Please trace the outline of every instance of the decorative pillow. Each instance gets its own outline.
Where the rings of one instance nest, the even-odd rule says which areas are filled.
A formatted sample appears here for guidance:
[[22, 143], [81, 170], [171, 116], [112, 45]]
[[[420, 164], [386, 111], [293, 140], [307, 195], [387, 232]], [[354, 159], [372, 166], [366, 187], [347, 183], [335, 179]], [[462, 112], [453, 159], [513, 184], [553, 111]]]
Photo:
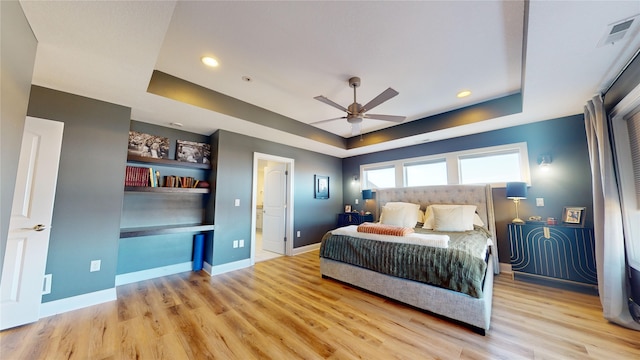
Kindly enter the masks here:
[[[456, 228], [461, 228], [464, 230], [454, 230], [457, 231], [464, 231], [473, 230], [474, 220], [474, 216], [478, 215], [475, 213], [477, 206], [473, 205], [440, 204], [434, 204], [427, 207], [425, 214], [425, 219], [424, 223], [423, 228], [428, 229], [442, 231], [446, 231], [441, 229], [440, 230], [436, 229], [435, 224], [435, 215], [434, 210], [438, 208], [439, 209], [445, 209], [460, 208], [462, 212], [462, 216], [459, 220], [461, 223]], [[482, 223], [481, 219], [478, 216], [478, 220]]]
[[419, 204], [400, 202], [388, 202], [383, 206], [380, 221], [381, 224], [392, 225], [397, 226], [414, 228], [418, 221]]
[[476, 226], [484, 227], [484, 224], [482, 220], [477, 213], [474, 213], [473, 225], [478, 225]]
[[369, 223], [366, 222], [361, 224], [357, 227], [357, 231], [365, 233], [385, 235], [400, 236], [405, 236], [409, 234], [414, 233], [414, 228], [405, 227], [401, 227], [389, 225]]

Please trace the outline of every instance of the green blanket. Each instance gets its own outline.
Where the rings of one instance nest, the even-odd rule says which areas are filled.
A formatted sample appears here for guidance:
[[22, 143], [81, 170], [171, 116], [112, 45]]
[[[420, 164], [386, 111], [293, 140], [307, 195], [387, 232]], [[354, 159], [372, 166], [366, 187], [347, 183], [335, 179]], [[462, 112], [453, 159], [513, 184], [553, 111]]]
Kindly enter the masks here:
[[[450, 233], [449, 248], [444, 248], [371, 240], [341, 235], [332, 235], [330, 231], [323, 237], [320, 250], [320, 257], [334, 260], [358, 266], [389, 275], [425, 283], [464, 293], [476, 298], [481, 298], [483, 281], [487, 266], [486, 259], [479, 256], [480, 250], [486, 247], [487, 232], [478, 227], [474, 230], [462, 233]], [[428, 232], [418, 227], [415, 232]]]

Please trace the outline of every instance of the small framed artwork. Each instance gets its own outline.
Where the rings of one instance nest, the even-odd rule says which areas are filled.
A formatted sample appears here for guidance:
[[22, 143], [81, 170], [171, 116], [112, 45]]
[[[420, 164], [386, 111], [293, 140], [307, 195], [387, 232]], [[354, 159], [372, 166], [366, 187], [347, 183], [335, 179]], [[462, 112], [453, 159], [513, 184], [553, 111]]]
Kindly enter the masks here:
[[128, 154], [131, 155], [145, 157], [160, 158], [167, 159], [169, 151], [169, 140], [168, 138], [135, 131], [129, 131]]
[[352, 211], [351, 205], [348, 204], [346, 205], [345, 206], [344, 212], [347, 213]]
[[319, 199], [329, 199], [329, 177], [327, 176], [314, 175], [314, 198]]
[[176, 161], [195, 163], [210, 164], [210, 145], [205, 143], [200, 143], [188, 141], [181, 140], [177, 140], [176, 157]]
[[581, 226], [584, 225], [584, 222], [586, 207], [564, 207], [562, 216], [562, 220], [563, 224], [572, 225], [577, 225]]

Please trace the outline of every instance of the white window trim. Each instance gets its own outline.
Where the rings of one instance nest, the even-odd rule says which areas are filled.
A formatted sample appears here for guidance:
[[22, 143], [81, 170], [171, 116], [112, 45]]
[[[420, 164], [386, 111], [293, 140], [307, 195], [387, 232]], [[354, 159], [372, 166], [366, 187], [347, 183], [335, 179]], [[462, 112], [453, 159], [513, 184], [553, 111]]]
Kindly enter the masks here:
[[[396, 187], [405, 187], [404, 170], [404, 166], [411, 163], [436, 161], [444, 159], [447, 163], [447, 176], [449, 185], [459, 184], [459, 161], [460, 157], [489, 155], [493, 153], [503, 153], [517, 150], [520, 155], [520, 165], [522, 180], [530, 186], [531, 183], [527, 142], [521, 142], [509, 144], [501, 145], [437, 154], [419, 157], [407, 158], [384, 162], [365, 164], [360, 165], [360, 178], [364, 180], [364, 172], [367, 170], [372, 170], [394, 166], [395, 167], [396, 183]], [[503, 182], [499, 183], [490, 183], [491, 187], [496, 188], [506, 187], [506, 183]]]

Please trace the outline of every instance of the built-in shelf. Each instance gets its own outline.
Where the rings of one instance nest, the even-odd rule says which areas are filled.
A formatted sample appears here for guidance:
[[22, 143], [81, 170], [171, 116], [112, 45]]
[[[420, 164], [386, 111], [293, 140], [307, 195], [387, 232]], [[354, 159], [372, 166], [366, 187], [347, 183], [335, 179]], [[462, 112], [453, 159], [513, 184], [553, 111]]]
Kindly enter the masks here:
[[190, 168], [203, 169], [211, 169], [211, 164], [192, 163], [168, 159], [145, 157], [134, 155], [127, 155], [127, 162], [147, 164], [155, 164], [171, 166]]
[[191, 188], [169, 187], [152, 187], [148, 186], [144, 187], [129, 186], [125, 186], [124, 192], [144, 192], [153, 193], [151, 192], [158, 193], [179, 193], [206, 194], [210, 192], [210, 188]]
[[126, 228], [120, 229], [120, 238], [126, 238], [159, 235], [181, 233], [187, 232], [210, 231], [214, 230], [214, 224], [185, 224], [183, 225], [174, 225], [154, 226], [146, 227]]

